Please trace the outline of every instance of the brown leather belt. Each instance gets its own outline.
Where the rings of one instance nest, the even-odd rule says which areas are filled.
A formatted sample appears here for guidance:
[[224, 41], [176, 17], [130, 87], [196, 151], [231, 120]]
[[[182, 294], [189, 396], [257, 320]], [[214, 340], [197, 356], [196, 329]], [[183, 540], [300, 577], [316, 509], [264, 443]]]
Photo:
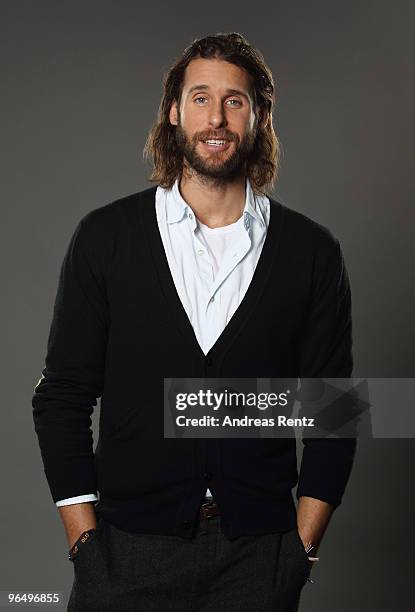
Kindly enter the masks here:
[[219, 507], [217, 505], [214, 501], [207, 501], [202, 504], [199, 511], [199, 514], [201, 518], [211, 518], [220, 515]]

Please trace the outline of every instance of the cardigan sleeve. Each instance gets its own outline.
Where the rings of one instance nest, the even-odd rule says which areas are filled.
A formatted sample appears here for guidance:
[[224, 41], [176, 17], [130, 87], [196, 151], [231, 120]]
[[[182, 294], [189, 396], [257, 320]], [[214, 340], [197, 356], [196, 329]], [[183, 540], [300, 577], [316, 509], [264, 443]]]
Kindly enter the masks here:
[[[300, 358], [300, 378], [350, 378], [353, 371], [351, 293], [349, 279], [339, 241], [327, 230], [319, 237], [323, 237], [315, 251], [311, 303], [303, 337]], [[340, 505], [353, 465], [357, 444], [355, 438], [303, 438], [304, 447], [296, 496], [309, 496], [327, 502], [335, 508]]]
[[105, 359], [109, 322], [105, 283], [105, 240], [99, 228], [101, 223], [95, 223], [96, 215], [92, 210], [80, 220], [71, 238], [61, 266], [51, 325], [48, 338], [45, 365], [32, 397], [32, 413], [45, 473], [54, 502], [82, 495], [95, 493], [97, 486], [94, 465], [93, 440], [90, 416], [103, 390]]

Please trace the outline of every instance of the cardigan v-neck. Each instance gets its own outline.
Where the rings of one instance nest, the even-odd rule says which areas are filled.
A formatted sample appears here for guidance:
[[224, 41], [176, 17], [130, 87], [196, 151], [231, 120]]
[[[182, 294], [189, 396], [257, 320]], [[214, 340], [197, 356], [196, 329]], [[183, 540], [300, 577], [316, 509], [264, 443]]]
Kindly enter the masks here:
[[269, 219], [270, 204], [267, 195], [255, 193], [247, 177], [245, 188], [245, 201], [241, 216], [235, 222], [219, 227], [208, 227], [201, 222], [191, 206], [184, 199], [180, 191], [178, 178], [171, 189], [166, 189], [159, 186], [156, 191], [155, 202], [157, 221], [166, 256], [176, 289], [204, 354], [208, 352], [234, 314], [249, 286], [265, 240]]
[[232, 317], [215, 343], [205, 355], [202, 351], [176, 289], [168, 263], [158, 227], [155, 209], [150, 203], [155, 197], [156, 187], [147, 191], [148, 205], [140, 207], [144, 225], [149, 229], [145, 234], [148, 239], [153, 259], [167, 304], [183, 337], [191, 349], [198, 352], [200, 356], [208, 362], [216, 358], [229, 347], [239, 330], [249, 319], [273, 269], [282, 223], [282, 208], [280, 204], [270, 198], [270, 217], [268, 230], [260, 256], [250, 284], [246, 293]]

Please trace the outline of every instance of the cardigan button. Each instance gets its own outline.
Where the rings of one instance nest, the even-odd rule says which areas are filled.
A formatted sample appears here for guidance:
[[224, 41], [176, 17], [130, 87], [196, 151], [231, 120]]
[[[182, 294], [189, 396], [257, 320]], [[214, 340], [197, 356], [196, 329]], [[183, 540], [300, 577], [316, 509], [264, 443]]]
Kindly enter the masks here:
[[182, 520], [182, 526], [187, 528], [188, 527], [192, 526], [192, 521], [188, 520], [184, 520], [183, 522]]
[[212, 474], [211, 472], [208, 472], [204, 473], [203, 477], [207, 480], [211, 480], [212, 478]]
[[211, 357], [209, 356], [207, 357], [206, 358], [206, 364], [207, 366], [211, 366], [213, 362]]

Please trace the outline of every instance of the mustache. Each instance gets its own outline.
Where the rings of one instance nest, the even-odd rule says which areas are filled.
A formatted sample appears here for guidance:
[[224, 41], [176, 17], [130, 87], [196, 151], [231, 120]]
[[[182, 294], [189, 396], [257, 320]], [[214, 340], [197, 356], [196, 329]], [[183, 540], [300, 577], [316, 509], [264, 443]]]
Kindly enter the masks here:
[[236, 138], [235, 135], [227, 133], [225, 134], [215, 134], [211, 133], [205, 134], [200, 133], [194, 135], [194, 139], [195, 141], [200, 140], [220, 140], [233, 141], [237, 140], [237, 136]]

